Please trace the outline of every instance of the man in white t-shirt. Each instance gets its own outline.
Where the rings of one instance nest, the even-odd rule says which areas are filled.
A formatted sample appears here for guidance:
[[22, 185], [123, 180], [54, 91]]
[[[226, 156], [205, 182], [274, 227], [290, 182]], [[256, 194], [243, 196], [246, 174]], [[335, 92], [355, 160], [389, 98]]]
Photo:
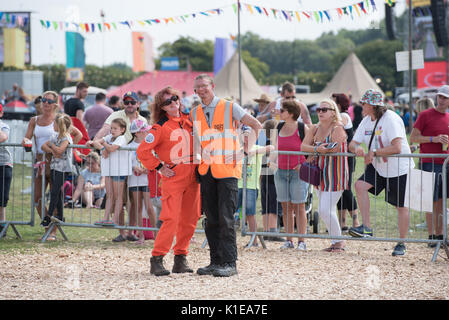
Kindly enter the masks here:
[[[370, 223], [370, 205], [368, 192], [378, 195], [385, 189], [385, 200], [397, 208], [399, 219], [399, 235], [401, 239], [407, 237], [409, 221], [409, 210], [404, 205], [407, 176], [408, 171], [414, 167], [414, 162], [408, 158], [386, 157], [395, 154], [411, 154], [410, 148], [407, 141], [405, 129], [402, 119], [396, 113], [387, 109], [383, 102], [382, 93], [369, 89], [360, 100], [365, 117], [360, 124], [349, 146], [349, 150], [358, 156], [365, 158], [366, 169], [364, 173], [355, 184], [356, 193], [363, 220], [363, 224], [359, 227], [349, 229], [349, 233], [355, 237], [371, 237], [373, 234]], [[405, 244], [399, 241], [393, 252], [394, 256], [405, 254]], [[368, 149], [368, 153], [359, 145], [364, 142]]]

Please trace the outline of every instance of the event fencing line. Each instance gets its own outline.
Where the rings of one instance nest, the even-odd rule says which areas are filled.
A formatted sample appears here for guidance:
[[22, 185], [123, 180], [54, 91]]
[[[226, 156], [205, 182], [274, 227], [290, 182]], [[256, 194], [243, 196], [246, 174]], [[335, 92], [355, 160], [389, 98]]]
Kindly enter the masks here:
[[[356, 238], [344, 235], [335, 236], [334, 224], [330, 224], [327, 231], [333, 235], [326, 234], [322, 218], [318, 218], [316, 192], [308, 188], [305, 208], [307, 216], [308, 231], [303, 234], [292, 232], [285, 232], [290, 226], [291, 220], [286, 219], [283, 232], [266, 229], [262, 231], [249, 231], [245, 223], [247, 206], [242, 206], [241, 215], [242, 229], [240, 233], [244, 236], [251, 236], [249, 247], [257, 236], [265, 248], [266, 237], [273, 238], [287, 237], [300, 238], [318, 238], [322, 239], [403, 242], [410, 242], [436, 245], [432, 260], [436, 260], [439, 251], [442, 245], [449, 258], [449, 252], [447, 244], [447, 197], [443, 203], [443, 239], [428, 239], [427, 230], [418, 228], [425, 220], [424, 203], [429, 200], [423, 197], [423, 193], [433, 188], [436, 177], [433, 175], [430, 182], [424, 183], [424, 172], [420, 181], [422, 193], [410, 191], [405, 195], [409, 202], [410, 216], [408, 233], [404, 239], [397, 235], [398, 225], [398, 214], [395, 208], [385, 203], [381, 193], [377, 197], [370, 195], [371, 203], [370, 218], [374, 236], [370, 237]], [[13, 149], [13, 167], [9, 200], [6, 207], [6, 219], [0, 222], [3, 227], [0, 233], [0, 240], [5, 234], [10, 225], [17, 237], [22, 238], [14, 226], [19, 225], [34, 226], [36, 220], [35, 215], [36, 209], [44, 212], [48, 207], [51, 195], [44, 190], [48, 178], [44, 175], [40, 182], [42, 191], [40, 195], [44, 200], [37, 208], [34, 199], [35, 183], [38, 176], [38, 171], [45, 172], [47, 164], [33, 158], [33, 162], [28, 161], [29, 155], [20, 144], [3, 144], [3, 146]], [[66, 240], [62, 227], [75, 227], [104, 228], [124, 230], [151, 231], [155, 232], [159, 229], [159, 225], [149, 227], [145, 225], [139, 226], [130, 216], [128, 208], [121, 217], [115, 217], [118, 223], [111, 225], [98, 225], [97, 222], [105, 219], [104, 210], [93, 207], [85, 208], [82, 204], [88, 196], [82, 192], [79, 196], [81, 206], [65, 198], [64, 191], [61, 195], [61, 202], [65, 203], [64, 214], [64, 219], [58, 219], [56, 211], [48, 226], [49, 228], [42, 239], [44, 243], [54, 228], [58, 228]], [[441, 176], [446, 176], [449, 157], [439, 154], [406, 154], [390, 156], [398, 159], [407, 158], [409, 162], [424, 158], [445, 158]], [[244, 158], [242, 189], [242, 203], [247, 203], [247, 180], [248, 158]], [[363, 172], [364, 165], [362, 158], [357, 158], [359, 164], [354, 173], [351, 186], [353, 191], [355, 182]], [[160, 199], [156, 196], [160, 184], [156, 181], [156, 195], [152, 200], [152, 207], [157, 213], [160, 209]], [[314, 155], [304, 152], [273, 151], [272, 154], [299, 155]], [[335, 153], [326, 157], [336, 156], [355, 157], [352, 153]], [[137, 148], [121, 148], [122, 151], [128, 152], [128, 159]], [[442, 179], [443, 196], [447, 190], [447, 179]], [[85, 168], [77, 167], [72, 177], [80, 176], [80, 170]], [[70, 145], [69, 148], [86, 149], [87, 147], [79, 145]], [[418, 207], [413, 208], [411, 203], [413, 199], [418, 199]], [[72, 184], [72, 190], [69, 194], [73, 197], [77, 187]], [[117, 164], [128, 169], [130, 162]], [[261, 191], [256, 198], [258, 202], [263, 200]], [[281, 215], [276, 211], [276, 224], [280, 219]], [[262, 179], [271, 179], [268, 174], [262, 175]], [[280, 208], [280, 204], [276, 202], [275, 207]], [[409, 169], [407, 174], [411, 174], [413, 169]], [[5, 178], [0, 183], [5, 186]], [[203, 228], [195, 231], [203, 233]], [[64, 189], [71, 188], [68, 183]], [[359, 222], [363, 222], [359, 213]], [[433, 219], [429, 228], [433, 228]], [[313, 233], [308, 229], [313, 226]], [[266, 191], [265, 198], [270, 194]], [[360, 200], [358, 199], [358, 204], [360, 208]], [[39, 219], [40, 224], [44, 219]], [[286, 209], [290, 209], [287, 204]]]
[[[439, 250], [443, 246], [449, 259], [449, 254], [447, 238], [447, 197], [444, 196], [442, 216], [443, 234], [442, 239], [429, 239], [426, 226], [421, 223], [425, 220], [425, 206], [429, 206], [429, 198], [423, 198], [423, 193], [430, 197], [430, 205], [433, 205], [432, 196], [435, 179], [441, 177], [431, 173], [431, 179], [421, 170], [414, 170], [409, 166], [407, 176], [413, 175], [411, 181], [412, 185], [407, 192], [405, 196], [406, 207], [409, 211], [409, 219], [407, 236], [403, 237], [398, 236], [399, 214], [396, 208], [386, 203], [384, 198], [385, 190], [377, 196], [369, 194], [370, 209], [369, 214], [373, 236], [369, 237], [356, 237], [343, 235], [340, 230], [335, 230], [335, 224], [331, 223], [333, 213], [329, 212], [327, 226], [323, 221], [323, 212], [307, 213], [307, 228], [318, 222], [313, 219], [320, 215], [320, 227], [318, 231], [315, 224], [312, 233], [287, 232], [289, 223], [295, 223], [292, 218], [290, 221], [283, 219], [288, 224], [283, 226], [284, 233], [279, 230], [274, 232], [266, 230], [266, 225], [263, 231], [250, 231], [248, 226], [244, 223], [247, 219], [247, 206], [243, 205], [241, 209], [241, 215], [242, 225], [241, 234], [251, 236], [248, 247], [252, 246], [257, 236], [262, 245], [266, 249], [265, 240], [279, 239], [287, 237], [292, 238], [314, 238], [334, 240], [359, 240], [366, 241], [411, 242], [431, 245], [435, 247], [432, 261], [436, 260]], [[438, 158], [446, 158], [441, 175], [446, 177], [447, 171], [446, 165], [449, 160], [448, 155], [434, 154], [403, 154], [389, 156], [396, 158], [399, 162], [401, 158], [408, 158], [408, 163], [423, 158], [430, 158], [434, 160]], [[343, 156], [348, 158], [353, 157], [359, 165], [354, 171], [352, 180], [351, 189], [355, 191], [354, 184], [364, 172], [365, 166], [362, 158], [357, 158], [351, 153], [334, 153], [325, 155], [325, 157]], [[300, 155], [307, 156], [314, 156], [314, 153], [286, 151], [273, 151], [272, 154], [285, 155], [289, 158]], [[247, 177], [245, 173], [247, 158], [245, 160], [243, 179], [243, 199], [246, 199], [247, 187]], [[398, 178], [397, 185], [388, 185], [385, 187], [396, 189], [406, 188]], [[309, 191], [306, 206], [308, 208], [310, 199], [316, 198], [319, 193], [315, 190], [312, 196]], [[443, 193], [447, 191], [447, 179], [442, 179]], [[313, 209], [320, 211], [319, 200], [315, 199]], [[357, 198], [358, 210], [367, 203]], [[325, 202], [329, 201], [327, 208], [335, 203], [329, 197]], [[361, 212], [358, 217], [360, 224], [364, 223]], [[290, 202], [282, 209], [290, 210]], [[399, 193], [396, 192], [396, 201], [399, 201]], [[377, 179], [374, 188], [378, 188]], [[417, 163], [415, 169], [420, 168]], [[261, 202], [268, 200], [261, 198]], [[388, 162], [387, 172], [390, 168]], [[430, 226], [434, 230], [434, 224]], [[434, 161], [431, 166], [434, 167]], [[377, 158], [382, 161], [381, 157]]]
[[0, 206], [4, 206], [0, 210], [4, 210], [4, 219], [0, 215], [0, 224], [2, 227], [0, 231], [0, 240], [5, 237], [9, 226], [13, 230], [17, 237], [22, 238], [15, 225], [34, 225], [33, 212], [33, 205], [34, 187], [33, 189], [34, 179], [33, 164], [29, 155], [25, 151], [22, 145], [14, 143], [2, 143], [1, 146], [6, 148], [11, 156], [13, 163], [12, 169], [9, 165], [0, 167], [1, 172], [0, 187], [1, 187], [0, 202]]

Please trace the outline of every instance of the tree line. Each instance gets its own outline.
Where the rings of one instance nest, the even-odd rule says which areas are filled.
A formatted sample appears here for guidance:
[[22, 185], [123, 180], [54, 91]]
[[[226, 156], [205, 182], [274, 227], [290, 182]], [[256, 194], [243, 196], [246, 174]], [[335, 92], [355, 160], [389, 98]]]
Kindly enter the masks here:
[[[333, 76], [350, 52], [354, 52], [371, 75], [381, 80], [380, 87], [385, 91], [394, 91], [395, 87], [402, 86], [403, 74], [396, 72], [395, 51], [403, 51], [403, 42], [399, 40], [391, 41], [387, 39], [384, 20], [377, 29], [355, 30], [344, 30], [324, 33], [318, 38], [314, 40], [307, 40], [279, 41], [265, 38], [250, 31], [241, 35], [242, 58], [260, 85], [278, 85], [286, 81], [294, 82], [300, 84], [310, 85], [312, 92], [320, 91]], [[189, 64], [193, 71], [213, 71], [214, 42], [210, 40], [201, 41], [190, 37], [181, 37], [172, 43], [163, 43], [158, 49], [158, 56], [178, 56], [181, 70], [186, 70]], [[106, 88], [113, 86], [118, 86], [136, 78], [142, 74], [133, 72], [131, 68], [124, 64], [114, 64], [103, 68], [93, 65], [87, 65], [85, 69], [85, 81], [95, 86]], [[41, 65], [26, 67], [31, 70], [42, 70], [44, 74], [44, 88], [59, 91], [65, 86], [74, 84], [65, 82], [65, 65]], [[156, 58], [156, 69], [160, 69], [160, 58]]]

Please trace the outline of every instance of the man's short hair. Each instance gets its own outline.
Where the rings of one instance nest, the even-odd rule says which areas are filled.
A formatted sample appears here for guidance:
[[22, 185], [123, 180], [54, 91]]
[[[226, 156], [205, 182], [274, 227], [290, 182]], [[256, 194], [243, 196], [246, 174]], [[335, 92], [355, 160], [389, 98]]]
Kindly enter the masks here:
[[86, 82], [78, 82], [76, 86], [76, 89], [79, 90], [86, 88], [90, 87], [89, 86]]
[[106, 95], [103, 93], [100, 92], [96, 94], [95, 100], [96, 102], [100, 102], [106, 100]]
[[114, 105], [121, 99], [118, 96], [114, 95], [115, 96], [111, 96], [109, 100], [109, 105]]
[[201, 74], [196, 77], [195, 77], [194, 81], [201, 80], [201, 79], [205, 79], [209, 80], [210, 84], [213, 85], [214, 83], [214, 81], [212, 77], [207, 74]]
[[285, 82], [282, 86], [281, 89], [281, 93], [284, 93], [286, 91], [290, 92], [294, 92], [295, 90], [295, 88], [293, 84], [289, 82]]

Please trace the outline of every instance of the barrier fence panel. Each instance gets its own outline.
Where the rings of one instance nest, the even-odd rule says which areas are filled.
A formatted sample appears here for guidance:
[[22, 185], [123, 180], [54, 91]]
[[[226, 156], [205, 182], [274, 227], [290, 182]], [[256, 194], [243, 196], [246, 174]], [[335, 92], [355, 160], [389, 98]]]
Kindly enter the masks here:
[[[63, 207], [63, 215], [58, 215], [57, 208], [46, 222], [42, 221], [47, 228], [41, 242], [45, 242], [58, 229], [61, 234], [67, 240], [63, 227], [79, 227], [117, 229], [122, 238], [137, 242], [139, 232], [143, 232], [145, 239], [154, 239], [162, 223], [158, 218], [161, 210], [161, 176], [156, 171], [148, 172], [140, 172], [139, 169], [145, 169], [136, 160], [136, 147], [120, 147], [116, 157], [101, 158], [98, 151], [92, 150], [82, 157], [86, 160], [76, 162], [70, 173], [65, 173], [63, 177], [57, 177], [53, 171], [51, 173], [52, 187], [62, 188], [62, 192], [53, 194], [54, 198], [59, 197]], [[48, 210], [51, 203], [52, 193], [47, 190], [46, 200], [42, 205], [42, 210]], [[82, 145], [69, 145], [69, 147], [81, 152], [87, 149], [93, 149]], [[133, 181], [129, 180], [129, 175], [136, 173]], [[46, 195], [43, 187], [41, 198]], [[196, 232], [203, 233], [203, 229], [197, 229]], [[137, 213], [141, 207], [141, 216]], [[120, 241], [120, 236], [114, 239]]]
[[0, 240], [5, 238], [10, 227], [18, 238], [22, 238], [15, 225], [34, 225], [33, 206], [33, 189], [32, 187], [34, 179], [33, 166], [29, 153], [25, 151], [21, 144], [13, 143], [2, 143], [1, 146], [3, 154], [9, 154], [12, 160], [12, 166], [9, 164], [0, 166], [0, 233]]
[[[265, 241], [284, 241], [283, 249], [292, 247], [293, 243], [286, 243], [286, 239], [297, 238], [301, 240], [305, 238], [329, 239], [333, 243], [344, 240], [383, 241], [402, 243], [422, 243], [435, 249], [431, 261], [435, 261], [442, 245], [449, 259], [447, 236], [447, 179], [440, 179], [447, 176], [447, 164], [449, 160], [448, 155], [434, 154], [405, 154], [389, 156], [396, 159], [391, 165], [380, 156], [372, 161], [385, 161], [387, 173], [391, 179], [384, 179], [373, 170], [373, 178], [369, 176], [371, 171], [366, 168], [363, 158], [357, 158], [351, 153], [334, 153], [324, 155], [326, 159], [341, 157], [353, 158], [353, 172], [349, 190], [352, 190], [358, 209], [352, 210], [355, 214], [354, 219], [346, 219], [349, 231], [341, 228], [343, 210], [337, 215], [337, 202], [344, 192], [323, 192], [310, 185], [306, 191], [297, 180], [299, 176], [298, 170], [270, 170], [265, 166], [265, 173], [262, 168], [261, 180], [265, 179], [267, 183], [262, 183], [259, 199], [263, 211], [263, 232], [244, 222], [249, 222], [247, 210], [253, 206], [244, 200], [254, 201], [252, 197], [248, 197], [249, 192], [246, 169], [251, 167], [246, 161], [256, 163], [260, 160], [253, 158], [245, 159], [244, 172], [242, 176], [243, 194], [243, 202], [248, 204], [241, 207], [241, 234], [251, 236], [248, 247], [252, 246], [257, 238], [265, 249]], [[438, 180], [442, 189], [443, 207], [439, 215], [432, 215], [434, 186]], [[422, 158], [433, 158], [430, 171], [434, 171], [435, 159], [446, 158], [439, 175], [420, 170]], [[299, 156], [316, 156], [312, 153], [285, 151], [273, 151], [271, 155], [283, 155], [287, 157], [287, 166]], [[375, 187], [368, 192], [356, 192], [355, 184], [360, 178], [364, 182]], [[323, 180], [325, 184], [336, 183], [341, 174], [335, 169], [334, 176]], [[399, 163], [407, 168], [405, 176], [396, 178], [392, 171], [399, 171]], [[369, 229], [352, 228], [358, 225], [349, 226], [349, 221], [371, 225]], [[274, 210], [270, 218], [276, 220], [276, 225], [268, 228], [267, 213]], [[359, 182], [358, 186], [361, 190], [365, 185]], [[274, 197], [272, 192], [282, 192]], [[439, 234], [435, 238], [428, 235]], [[307, 194], [298, 196], [298, 192]], [[284, 194], [286, 189], [290, 194]], [[377, 196], [370, 192], [374, 190]], [[302, 201], [302, 205], [296, 205]], [[437, 224], [435, 217], [439, 219]]]

